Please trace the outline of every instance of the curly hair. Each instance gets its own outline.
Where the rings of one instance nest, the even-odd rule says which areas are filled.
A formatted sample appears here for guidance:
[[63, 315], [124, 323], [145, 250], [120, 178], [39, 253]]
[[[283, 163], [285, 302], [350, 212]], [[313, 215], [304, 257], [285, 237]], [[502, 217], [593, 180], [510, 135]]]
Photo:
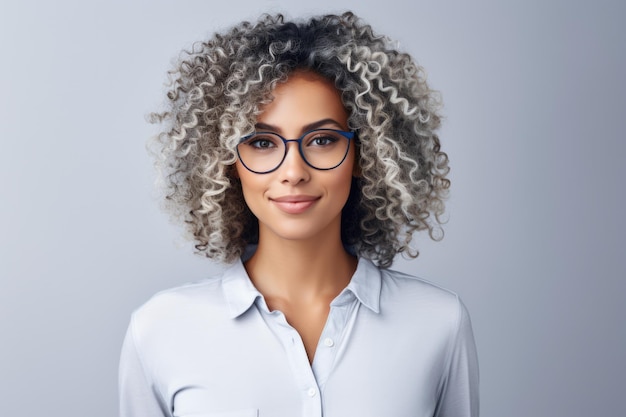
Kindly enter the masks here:
[[218, 261], [232, 262], [244, 252], [245, 246], [258, 241], [258, 221], [245, 204], [240, 183], [233, 173], [237, 156], [235, 149], [241, 137], [254, 132], [255, 118], [272, 99], [271, 91], [295, 70], [313, 71], [335, 83], [349, 116], [348, 125], [358, 136], [358, 163], [360, 175], [354, 178], [350, 195], [342, 214], [342, 240], [358, 254], [374, 261], [381, 267], [389, 267], [398, 252], [415, 258], [419, 252], [410, 244], [415, 231], [427, 230], [431, 238], [438, 240], [443, 236], [440, 219], [450, 184], [448, 158], [440, 149], [440, 142], [436, 131], [440, 124], [440, 102], [438, 93], [428, 87], [424, 71], [408, 54], [398, 51], [389, 38], [374, 33], [371, 27], [349, 11], [341, 15], [326, 15], [302, 21], [286, 21], [282, 15], [263, 15], [257, 23], [244, 22], [206, 41], [195, 43], [189, 51], [183, 51], [174, 69], [170, 71], [165, 111], [152, 114], [152, 123], [163, 123], [164, 128], [154, 141], [157, 164], [164, 180], [166, 206], [173, 215], [185, 222], [198, 252]]

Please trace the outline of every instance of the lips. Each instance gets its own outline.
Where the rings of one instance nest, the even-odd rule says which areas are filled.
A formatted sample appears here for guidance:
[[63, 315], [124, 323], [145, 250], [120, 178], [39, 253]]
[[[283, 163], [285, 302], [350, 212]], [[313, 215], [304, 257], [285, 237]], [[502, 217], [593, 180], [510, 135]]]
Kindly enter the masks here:
[[295, 195], [291, 196], [284, 196], [270, 199], [274, 205], [282, 211], [288, 214], [299, 214], [305, 212], [319, 200], [319, 197], [314, 196], [300, 195]]

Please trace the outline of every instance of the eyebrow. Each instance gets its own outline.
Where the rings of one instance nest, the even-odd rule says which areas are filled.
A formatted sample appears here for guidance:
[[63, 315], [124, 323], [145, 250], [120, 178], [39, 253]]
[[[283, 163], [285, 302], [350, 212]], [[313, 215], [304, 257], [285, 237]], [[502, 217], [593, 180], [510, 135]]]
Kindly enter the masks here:
[[[344, 128], [340, 123], [335, 120], [330, 118], [326, 118], [306, 125], [302, 127], [302, 132], [306, 132], [317, 129], [330, 124], [336, 125], [339, 129], [343, 130]], [[277, 133], [281, 133], [281, 129], [276, 126], [264, 123], [258, 123], [254, 126], [257, 130], [277, 132]]]

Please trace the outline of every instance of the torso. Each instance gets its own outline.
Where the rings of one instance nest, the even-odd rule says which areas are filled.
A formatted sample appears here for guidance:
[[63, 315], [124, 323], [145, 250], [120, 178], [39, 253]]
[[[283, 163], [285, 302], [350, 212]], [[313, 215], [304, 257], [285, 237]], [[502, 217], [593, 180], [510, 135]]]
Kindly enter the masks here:
[[[332, 308], [325, 314], [306, 305], [298, 308], [272, 303], [285, 314], [270, 313], [268, 298], [258, 296], [241, 263], [229, 268], [222, 277], [164, 292], [155, 297], [134, 314], [124, 354], [124, 383], [128, 388], [122, 401], [128, 409], [149, 410], [141, 415], [162, 415], [161, 408], [171, 410], [176, 416], [207, 415], [227, 413], [231, 415], [289, 417], [296, 415], [329, 417], [355, 415], [362, 417], [389, 415], [398, 417], [433, 416], [436, 409], [447, 415], [469, 416], [475, 408], [477, 379], [476, 358], [469, 319], [465, 310], [455, 295], [421, 280], [394, 271], [380, 270], [364, 259], [352, 280], [349, 290], [341, 292], [332, 302]], [[325, 342], [316, 346], [319, 338]], [[287, 326], [286, 317], [293, 326]], [[296, 338], [299, 330], [302, 340]]]

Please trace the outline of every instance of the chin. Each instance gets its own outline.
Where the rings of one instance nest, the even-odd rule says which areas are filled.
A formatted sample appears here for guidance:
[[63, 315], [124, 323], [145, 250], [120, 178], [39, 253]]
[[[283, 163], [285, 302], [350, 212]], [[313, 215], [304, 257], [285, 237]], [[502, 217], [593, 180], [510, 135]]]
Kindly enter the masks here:
[[260, 239], [263, 234], [271, 234], [281, 239], [288, 241], [304, 241], [322, 238], [329, 235], [340, 235], [340, 227], [337, 227], [337, 231], [335, 232], [335, 227], [332, 223], [326, 224], [302, 224], [305, 222], [295, 221], [286, 221], [276, 228], [265, 228], [265, 230], [260, 230]]

